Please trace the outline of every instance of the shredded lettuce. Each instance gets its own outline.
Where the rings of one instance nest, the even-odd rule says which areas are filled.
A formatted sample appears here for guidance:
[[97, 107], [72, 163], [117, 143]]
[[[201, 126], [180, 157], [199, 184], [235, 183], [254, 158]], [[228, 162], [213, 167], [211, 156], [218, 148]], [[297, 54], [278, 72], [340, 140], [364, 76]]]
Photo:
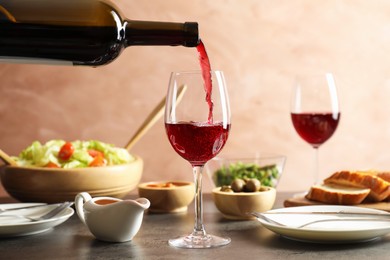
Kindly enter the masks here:
[[95, 140], [83, 141], [78, 140], [71, 142], [75, 149], [70, 159], [65, 161], [58, 158], [58, 154], [61, 148], [66, 142], [63, 140], [51, 140], [42, 145], [39, 141], [35, 141], [20, 153], [19, 156], [13, 158], [19, 166], [29, 166], [44, 167], [51, 163], [63, 168], [75, 168], [88, 167], [94, 158], [87, 151], [92, 149], [103, 153], [106, 161], [107, 159], [107, 165], [116, 165], [128, 163], [136, 159], [125, 149], [116, 147], [114, 145]]
[[277, 182], [281, 175], [278, 168], [276, 164], [261, 166], [251, 163], [235, 162], [237, 163], [232, 163], [226, 166], [222, 166], [221, 168], [214, 172], [213, 178], [217, 186], [221, 186], [230, 185], [234, 179], [258, 179], [263, 186], [276, 187]]

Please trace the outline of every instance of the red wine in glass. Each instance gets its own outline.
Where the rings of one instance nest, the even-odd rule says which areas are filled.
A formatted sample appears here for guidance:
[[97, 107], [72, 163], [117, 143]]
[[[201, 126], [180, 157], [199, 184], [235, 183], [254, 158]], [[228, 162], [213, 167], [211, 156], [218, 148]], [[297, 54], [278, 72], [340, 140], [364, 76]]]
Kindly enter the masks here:
[[182, 157], [194, 166], [200, 165], [201, 166], [218, 154], [224, 146], [227, 140], [230, 127], [230, 123], [225, 127], [222, 122], [211, 123], [180, 122], [178, 123], [166, 123], [165, 126], [169, 141], [176, 152]]
[[[183, 158], [189, 162], [192, 166], [195, 186], [195, 197], [194, 201], [195, 209], [195, 220], [193, 232], [191, 234], [177, 237], [169, 240], [171, 246], [182, 248], [208, 248], [226, 245], [231, 242], [230, 238], [218, 236], [206, 233], [203, 223], [202, 194], [202, 173], [205, 163], [217, 155], [223, 148], [227, 140], [231, 128], [230, 117], [230, 109], [226, 85], [222, 71], [209, 71], [213, 84], [212, 93], [213, 97], [212, 108], [212, 118], [210, 119], [210, 110], [209, 103], [205, 99], [205, 83], [202, 71], [183, 71], [179, 72], [172, 72], [167, 95], [164, 120], [167, 137], [173, 149]], [[181, 86], [187, 86], [186, 90], [179, 103], [178, 93]]]
[[[181, 157], [190, 162], [193, 170], [195, 189], [195, 221], [193, 233], [169, 240], [169, 245], [181, 248], [208, 248], [221, 246], [229, 244], [231, 240], [227, 237], [223, 237], [207, 234], [203, 224], [202, 189], [202, 173], [205, 163], [217, 155], [223, 148], [227, 140], [230, 129], [230, 108], [224, 75], [222, 71], [212, 71], [207, 53], [204, 45], [201, 40], [197, 48], [201, 71], [183, 72], [173, 72], [171, 75], [166, 102], [165, 113], [165, 126], [167, 135], [170, 143], [173, 148]], [[178, 93], [179, 86], [188, 86], [185, 94], [179, 104]], [[216, 97], [215, 102], [212, 98], [212, 93]], [[213, 83], [218, 87], [213, 89]]]
[[313, 146], [317, 148], [331, 137], [337, 128], [340, 117], [340, 113], [291, 113], [293, 125], [300, 137]]
[[340, 110], [336, 86], [332, 72], [316, 75], [309, 75], [298, 77], [293, 88], [290, 111], [293, 125], [299, 136], [314, 148], [314, 168], [313, 172], [314, 182], [316, 185], [318, 182], [318, 153], [319, 147], [329, 139], [334, 133], [338, 125], [340, 118]]

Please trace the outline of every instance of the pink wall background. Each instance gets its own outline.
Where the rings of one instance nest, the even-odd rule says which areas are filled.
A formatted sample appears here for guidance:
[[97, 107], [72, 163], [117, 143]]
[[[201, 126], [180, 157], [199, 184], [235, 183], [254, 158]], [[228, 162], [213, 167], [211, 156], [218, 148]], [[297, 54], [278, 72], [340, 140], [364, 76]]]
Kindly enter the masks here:
[[[257, 0], [238, 1], [222, 0], [207, 1], [151, 0], [147, 1], [117, 0], [115, 2], [126, 16], [132, 19], [182, 22], [187, 21], [197, 21], [200, 26], [200, 33], [208, 51], [213, 68], [224, 70], [230, 93], [232, 112], [232, 133], [223, 153], [246, 153], [250, 151], [282, 154], [287, 156], [286, 168], [278, 189], [285, 191], [305, 190], [311, 184], [312, 148], [298, 137], [292, 126], [289, 113], [289, 104], [292, 85], [296, 74], [332, 71], [336, 77], [342, 114], [340, 124], [334, 136], [320, 148], [320, 173], [323, 178], [335, 171], [345, 169], [390, 169], [389, 151], [390, 135], [390, 14], [390, 5], [387, 0], [369, 1], [330, 0], [326, 1], [296, 0], [292, 1], [284, 0], [273, 1]], [[166, 93], [170, 71], [198, 69], [196, 49], [181, 47], [130, 47], [113, 64], [99, 68], [4, 64], [0, 64], [0, 148], [10, 154], [17, 154], [34, 140], [45, 141], [56, 138], [69, 140], [82, 139], [97, 139], [123, 147], [147, 115]], [[146, 164], [142, 181], [175, 179], [192, 180], [190, 166], [173, 151], [166, 138], [162, 119], [136, 145], [131, 152], [142, 156]], [[205, 177], [206, 192], [210, 190], [210, 181]]]

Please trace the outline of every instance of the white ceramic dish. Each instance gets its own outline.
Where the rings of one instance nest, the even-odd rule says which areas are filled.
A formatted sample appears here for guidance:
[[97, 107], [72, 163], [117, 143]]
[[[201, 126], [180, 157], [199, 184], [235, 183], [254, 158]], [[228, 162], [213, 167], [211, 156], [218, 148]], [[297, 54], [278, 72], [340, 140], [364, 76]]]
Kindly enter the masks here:
[[[45, 214], [55, 207], [55, 205], [49, 205], [47, 206], [37, 207], [33, 208], [10, 211], [0, 213], [0, 237], [10, 237], [31, 235], [47, 231], [64, 222], [74, 214], [74, 210], [71, 208], [67, 208], [52, 218], [49, 219], [32, 222], [26, 219], [19, 217], [13, 217], [9, 215], [23, 215], [33, 217], [37, 217]], [[40, 203], [14, 203], [12, 204], [0, 204], [0, 208], [3, 209], [22, 207], [31, 205], [35, 205], [44, 204]], [[7, 217], [1, 217], [1, 215], [7, 215]]]
[[[266, 216], [272, 220], [276, 221], [287, 226], [281, 226], [262, 219], [258, 218], [259, 222], [268, 229], [284, 237], [295, 240], [307, 242], [322, 243], [350, 243], [370, 241], [390, 233], [390, 220], [378, 221], [371, 221], [363, 220], [355, 221], [342, 220], [346, 217], [340, 217], [333, 215], [320, 215], [298, 214], [266, 214]], [[278, 209], [267, 211], [270, 213], [276, 212], [280, 213], [297, 212], [316, 212], [350, 211], [366, 213], [388, 213], [383, 211], [372, 209], [358, 207], [344, 206], [304, 206], [300, 207], [294, 207]], [[337, 221], [315, 223], [302, 228], [298, 227], [309, 222], [322, 219], [332, 219], [337, 218]]]

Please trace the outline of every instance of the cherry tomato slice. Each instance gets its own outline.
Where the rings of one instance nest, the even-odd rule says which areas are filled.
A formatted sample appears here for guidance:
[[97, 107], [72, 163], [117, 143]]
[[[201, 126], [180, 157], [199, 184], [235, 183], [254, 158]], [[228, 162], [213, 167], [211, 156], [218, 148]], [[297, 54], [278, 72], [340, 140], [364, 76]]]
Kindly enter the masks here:
[[60, 168], [58, 165], [52, 162], [50, 162], [46, 164], [45, 167], [50, 168]]
[[104, 153], [100, 151], [93, 149], [89, 149], [88, 152], [89, 155], [94, 158], [98, 156], [100, 156], [104, 158]]
[[94, 157], [93, 161], [88, 165], [91, 167], [98, 167], [105, 166], [107, 163], [106, 159], [102, 156], [98, 155], [99, 156]]
[[66, 142], [61, 148], [59, 152], [58, 157], [62, 160], [69, 160], [74, 152], [75, 148], [74, 147], [70, 142]]

